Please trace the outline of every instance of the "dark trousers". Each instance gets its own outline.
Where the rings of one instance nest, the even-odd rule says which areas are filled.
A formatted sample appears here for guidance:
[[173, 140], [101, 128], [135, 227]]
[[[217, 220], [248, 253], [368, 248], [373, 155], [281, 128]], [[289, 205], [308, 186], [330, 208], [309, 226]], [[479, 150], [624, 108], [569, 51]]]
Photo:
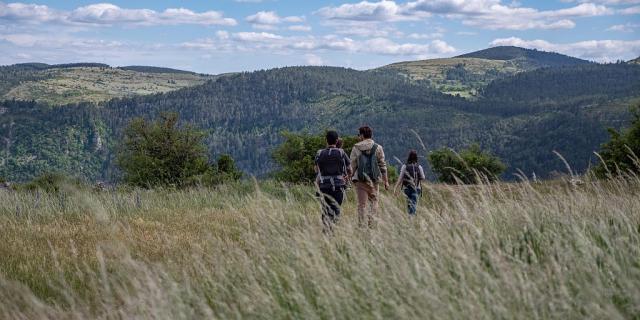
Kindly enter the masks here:
[[320, 188], [321, 196], [320, 196], [322, 204], [322, 220], [324, 227], [324, 232], [332, 231], [333, 225], [338, 222], [341, 211], [341, 206], [343, 201], [344, 195], [344, 189], [339, 187], [334, 188]]
[[404, 187], [404, 192], [407, 198], [407, 206], [408, 212], [411, 216], [416, 214], [416, 209], [417, 205], [418, 197], [421, 191], [417, 189], [412, 187]]

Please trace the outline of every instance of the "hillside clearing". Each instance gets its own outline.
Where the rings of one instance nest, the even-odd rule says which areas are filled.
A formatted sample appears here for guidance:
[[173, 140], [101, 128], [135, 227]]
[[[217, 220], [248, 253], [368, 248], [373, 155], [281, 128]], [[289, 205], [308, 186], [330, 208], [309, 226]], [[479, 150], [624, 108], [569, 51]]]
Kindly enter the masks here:
[[209, 77], [201, 75], [188, 73], [146, 73], [115, 68], [85, 67], [75, 67], [71, 68], [48, 69], [40, 72], [47, 78], [45, 80], [33, 81], [26, 81], [15, 87], [1, 98], [6, 99], [33, 100], [55, 105], [84, 102], [97, 102], [106, 101], [114, 98], [167, 92], [204, 83]]

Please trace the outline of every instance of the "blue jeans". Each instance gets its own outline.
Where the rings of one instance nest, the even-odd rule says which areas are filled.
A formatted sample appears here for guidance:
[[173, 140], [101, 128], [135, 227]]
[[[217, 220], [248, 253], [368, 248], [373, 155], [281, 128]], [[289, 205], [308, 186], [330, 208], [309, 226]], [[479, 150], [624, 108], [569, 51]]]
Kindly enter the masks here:
[[418, 198], [420, 191], [417, 189], [410, 187], [404, 187], [404, 192], [407, 198], [407, 204], [408, 212], [411, 216], [416, 214], [416, 210]]

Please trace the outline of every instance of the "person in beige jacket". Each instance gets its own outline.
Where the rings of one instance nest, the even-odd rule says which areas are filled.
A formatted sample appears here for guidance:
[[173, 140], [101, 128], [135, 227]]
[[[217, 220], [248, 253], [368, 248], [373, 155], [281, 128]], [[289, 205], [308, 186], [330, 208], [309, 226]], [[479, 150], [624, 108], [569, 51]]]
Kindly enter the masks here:
[[[352, 179], [355, 187], [358, 201], [358, 220], [360, 225], [364, 225], [365, 219], [370, 227], [373, 226], [378, 207], [379, 182], [383, 182], [385, 189], [388, 190], [389, 184], [387, 174], [387, 167], [384, 152], [382, 146], [376, 144], [372, 138], [373, 130], [367, 126], [359, 127], [358, 143], [353, 146], [350, 157], [353, 175]], [[373, 179], [369, 179], [369, 174], [364, 178], [361, 176], [362, 170], [358, 170], [359, 166], [366, 168], [367, 164], [360, 164], [361, 159], [370, 159], [371, 168]], [[375, 156], [375, 159], [371, 158], [367, 158], [368, 155]], [[375, 155], [370, 154], [375, 147]], [[372, 207], [367, 211], [367, 203]]]

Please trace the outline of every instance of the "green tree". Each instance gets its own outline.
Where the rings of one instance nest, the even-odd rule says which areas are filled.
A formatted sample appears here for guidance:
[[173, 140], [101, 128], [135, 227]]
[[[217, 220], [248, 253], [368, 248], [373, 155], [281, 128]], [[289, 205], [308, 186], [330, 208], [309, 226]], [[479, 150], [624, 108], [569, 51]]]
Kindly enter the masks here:
[[632, 110], [633, 118], [630, 127], [623, 131], [619, 132], [612, 128], [608, 129], [609, 133], [611, 137], [609, 141], [603, 144], [599, 154], [602, 160], [594, 169], [594, 173], [599, 177], [606, 177], [612, 175], [618, 175], [633, 172], [637, 173], [640, 172], [640, 162], [638, 157], [640, 156], [640, 106]]
[[457, 154], [453, 149], [443, 148], [435, 151], [429, 154], [428, 159], [433, 170], [436, 174], [441, 182], [454, 184], [460, 182], [467, 184], [471, 184], [481, 182], [485, 180], [491, 181], [495, 181], [498, 177], [506, 168], [499, 158], [481, 150], [479, 145], [473, 143], [473, 145]]
[[210, 168], [204, 176], [202, 180], [203, 184], [211, 186], [221, 184], [225, 182], [237, 181], [242, 178], [243, 172], [238, 169], [233, 158], [227, 154], [222, 154], [218, 159], [216, 163], [215, 167]]
[[134, 118], [125, 130], [123, 144], [119, 151], [117, 158], [117, 163], [124, 173], [124, 180], [127, 184], [147, 188], [159, 186], [172, 187], [181, 187], [192, 185], [198, 177], [211, 170], [203, 140], [204, 136], [202, 132], [196, 130], [189, 126], [178, 127], [178, 113], [162, 113], [157, 121], [149, 122], [142, 118]]
[[[275, 161], [280, 165], [281, 169], [273, 174], [277, 180], [298, 183], [302, 182], [306, 183], [314, 181], [316, 175], [314, 171], [314, 162], [317, 151], [326, 147], [325, 134], [314, 135], [307, 133], [299, 133], [284, 132], [282, 134], [285, 140], [272, 154]], [[357, 141], [355, 137], [348, 136], [343, 138], [343, 150], [350, 150]]]

